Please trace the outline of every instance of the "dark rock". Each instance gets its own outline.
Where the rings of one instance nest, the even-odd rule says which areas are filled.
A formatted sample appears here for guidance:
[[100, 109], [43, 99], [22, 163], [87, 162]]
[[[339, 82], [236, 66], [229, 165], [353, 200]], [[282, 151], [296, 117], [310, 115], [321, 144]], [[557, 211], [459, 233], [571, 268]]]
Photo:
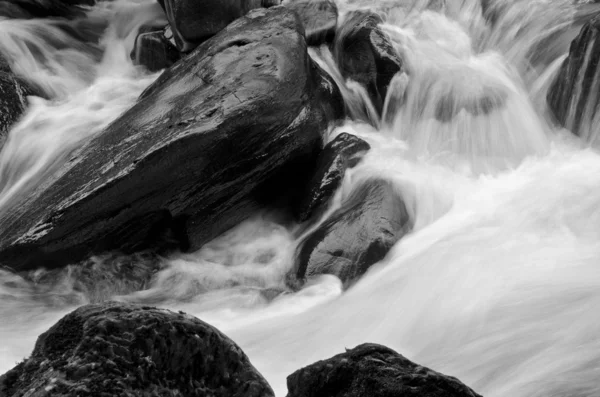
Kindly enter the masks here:
[[362, 158], [362, 154], [370, 149], [370, 145], [363, 140], [353, 135], [346, 133], [342, 133], [327, 145], [319, 155], [315, 173], [301, 196], [303, 198], [298, 209], [298, 220], [302, 222], [307, 220], [315, 213], [321, 213], [324, 209], [325, 204], [331, 199], [336, 191], [340, 186], [345, 175], [346, 169], [354, 167]]
[[33, 94], [33, 91], [23, 82], [15, 77], [12, 73], [5, 71], [11, 69], [6, 65], [8, 69], [6, 69], [3, 64], [0, 74], [0, 149], [3, 147], [8, 135], [8, 132], [14, 123], [19, 120], [26, 108], [27, 104], [26, 96]]
[[141, 32], [136, 39], [135, 45], [132, 56], [135, 64], [145, 66], [151, 72], [155, 72], [169, 67], [179, 60], [181, 56], [174, 44], [168, 39], [172, 37], [171, 27], [168, 26], [163, 29], [149, 32]]
[[86, 5], [93, 5], [96, 0], [0, 0], [0, 17], [24, 19], [34, 18], [57, 17], [71, 18], [83, 15], [85, 11], [79, 6]]
[[569, 54], [563, 63], [547, 94], [547, 100], [549, 107], [554, 114], [559, 124], [565, 127], [575, 134], [587, 140], [595, 138], [598, 132], [598, 124], [593, 120], [597, 117], [600, 100], [600, 42], [599, 38], [600, 22], [600, 15], [583, 26], [580, 33], [571, 44]]
[[260, 373], [254, 368], [245, 354], [234, 342], [215, 328], [204, 322], [181, 312], [177, 314], [167, 310], [111, 302], [105, 304], [84, 306], [69, 314], [38, 338], [32, 355], [0, 378], [0, 395], [17, 397], [51, 395], [68, 397], [137, 396], [220, 396], [269, 397], [275, 394]]
[[445, 375], [412, 362], [392, 349], [376, 344], [363, 344], [326, 360], [320, 361], [299, 370], [287, 377], [288, 397], [388, 397], [395, 396], [410, 397], [481, 397], [477, 393], [454, 377]]
[[275, 196], [284, 186], [270, 186], [269, 181], [284, 170], [288, 172], [285, 183], [299, 184], [295, 171], [310, 168], [306, 165], [322, 147], [321, 133], [328, 127], [331, 98], [326, 98], [321, 75], [308, 55], [300, 23], [294, 13], [282, 7], [270, 10], [256, 10], [228, 26], [225, 30], [164, 72], [142, 95], [138, 103], [82, 148], [56, 173], [20, 202], [0, 213], [0, 264], [19, 270], [43, 266], [54, 267], [76, 262], [95, 254], [117, 249], [130, 253], [158, 247], [166, 235], [183, 250], [194, 250], [253, 214], [257, 207], [256, 196]]
[[347, 79], [351, 79], [363, 85], [366, 89], [375, 107], [381, 114], [388, 87], [395, 74], [403, 71], [403, 63], [393, 47], [389, 38], [378, 25], [383, 22], [380, 16], [370, 12], [356, 11], [350, 13], [337, 33], [334, 45], [334, 56], [343, 77]]
[[278, 5], [280, 0], [205, 0], [201, 1], [193, 0], [158, 0], [165, 11], [168, 20], [172, 28], [177, 46], [180, 51], [185, 52], [193, 50], [197, 45], [218, 33], [235, 20], [243, 16], [253, 9]]
[[375, 179], [367, 181], [357, 187], [343, 205], [301, 243], [294, 268], [288, 278], [288, 284], [296, 289], [307, 278], [323, 274], [331, 274], [337, 276], [346, 286], [363, 274], [374, 264], [383, 259], [394, 244], [413, 228], [404, 202], [389, 182]]
[[283, 5], [298, 13], [304, 24], [307, 44], [317, 46], [326, 43], [332, 42], [335, 36], [335, 31], [337, 26], [338, 14], [338, 10], [336, 4], [331, 0], [291, 0]]

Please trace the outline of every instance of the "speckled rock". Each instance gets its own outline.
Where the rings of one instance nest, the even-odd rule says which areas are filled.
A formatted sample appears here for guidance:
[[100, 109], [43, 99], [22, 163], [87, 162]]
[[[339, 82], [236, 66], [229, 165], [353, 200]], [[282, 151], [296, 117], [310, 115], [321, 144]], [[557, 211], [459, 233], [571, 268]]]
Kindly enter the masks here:
[[4, 145], [7, 138], [8, 132], [13, 124], [21, 117], [27, 105], [27, 101], [26, 96], [31, 95], [33, 92], [27, 85], [18, 79], [10, 72], [10, 68], [6, 64], [0, 71], [0, 150]]
[[7, 397], [59, 396], [64, 397], [161, 396], [202, 397], [273, 397], [273, 391], [259, 372], [254, 368], [245, 354], [232, 340], [210, 325], [185, 313], [113, 302], [84, 306], [67, 315], [38, 338], [32, 355], [0, 378], [0, 396]]
[[282, 4], [298, 13], [304, 25], [307, 44], [317, 46], [326, 43], [332, 42], [335, 36], [338, 18], [338, 9], [334, 1], [330, 0], [288, 0]]
[[412, 362], [393, 350], [384, 346], [375, 344], [363, 344], [326, 360], [320, 361], [299, 370], [287, 377], [288, 397], [405, 397], [481, 397], [477, 393], [454, 377], [445, 375]]

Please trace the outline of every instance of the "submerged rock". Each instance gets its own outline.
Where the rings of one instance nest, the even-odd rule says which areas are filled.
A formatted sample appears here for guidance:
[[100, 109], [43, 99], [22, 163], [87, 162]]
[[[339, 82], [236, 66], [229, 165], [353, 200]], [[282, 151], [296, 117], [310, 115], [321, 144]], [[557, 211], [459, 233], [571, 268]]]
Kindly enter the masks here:
[[168, 20], [173, 30], [178, 49], [183, 52], [191, 51], [200, 43], [215, 35], [236, 19], [243, 16], [253, 9], [278, 5], [280, 0], [206, 0], [202, 1], [192, 0], [158, 0], [165, 11]]
[[75, 262], [101, 252], [119, 249], [126, 253], [159, 248], [165, 234], [183, 250], [194, 250], [251, 215], [258, 206], [258, 197], [273, 197], [279, 195], [286, 185], [271, 186], [270, 182], [278, 177], [288, 184], [298, 184], [298, 177], [322, 146], [321, 132], [325, 131], [335, 110], [330, 104], [333, 100], [323, 88], [323, 76], [308, 56], [300, 22], [292, 11], [279, 7], [271, 10], [256, 10], [228, 26], [225, 30], [164, 72], [158, 80], [144, 92], [136, 104], [80, 150], [56, 173], [27, 197], [0, 215], [0, 264], [19, 270], [42, 266], [53, 267]]
[[156, 72], [171, 66], [180, 59], [181, 55], [172, 41], [173, 37], [171, 27], [167, 25], [164, 29], [140, 32], [136, 39], [135, 46], [132, 55], [135, 64], [144, 66], [151, 72]]
[[191, 316], [162, 309], [111, 302], [98, 305], [84, 306], [67, 315], [38, 338], [32, 355], [0, 378], [0, 395], [10, 397], [53, 395], [66, 397], [105, 396], [220, 396], [269, 397], [275, 394], [260, 373], [254, 368], [245, 354], [234, 342], [215, 328]]
[[323, 274], [331, 274], [337, 276], [346, 286], [363, 274], [374, 264], [383, 259], [394, 244], [412, 229], [412, 223], [403, 200], [390, 183], [383, 180], [374, 179], [365, 182], [356, 188], [340, 209], [336, 211], [301, 243], [294, 269], [288, 277], [288, 283], [296, 287], [308, 278]]
[[316, 46], [333, 41], [338, 19], [338, 10], [334, 1], [330, 0], [290, 0], [284, 3], [284, 5], [298, 13], [304, 25], [307, 44]]
[[589, 141], [593, 140], [597, 137], [599, 130], [598, 126], [600, 114], [598, 110], [600, 105], [600, 47], [599, 33], [600, 29], [600, 15], [583, 26], [580, 33], [571, 44], [570, 50], [547, 94], [547, 100], [549, 107], [554, 114], [559, 124], [565, 127], [575, 134]]
[[361, 160], [362, 154], [370, 149], [370, 145], [363, 140], [353, 135], [346, 133], [342, 133], [327, 145], [319, 155], [317, 162], [316, 171], [313, 176], [302, 195], [303, 199], [299, 205], [298, 214], [298, 219], [303, 222], [309, 219], [315, 212], [320, 213], [327, 202], [331, 199], [343, 180], [346, 170], [355, 166]]
[[403, 63], [393, 47], [391, 41], [378, 25], [383, 22], [380, 16], [371, 12], [355, 11], [348, 15], [336, 35], [334, 46], [334, 56], [343, 77], [347, 79], [351, 79], [363, 85], [366, 89], [375, 107], [381, 114], [388, 87], [395, 74], [403, 71]]
[[87, 5], [91, 5], [95, 4], [95, 0], [0, 0], [0, 17], [24, 19], [29, 18], [62, 17], [71, 18], [77, 16], [83, 15], [83, 9], [78, 6]]
[[326, 360], [320, 361], [299, 370], [287, 377], [288, 397], [315, 397], [319, 396], [338, 397], [387, 397], [392, 396], [413, 397], [479, 397], [480, 395], [454, 377], [448, 376], [417, 364], [407, 359], [393, 350], [384, 346], [376, 344], [363, 344]]

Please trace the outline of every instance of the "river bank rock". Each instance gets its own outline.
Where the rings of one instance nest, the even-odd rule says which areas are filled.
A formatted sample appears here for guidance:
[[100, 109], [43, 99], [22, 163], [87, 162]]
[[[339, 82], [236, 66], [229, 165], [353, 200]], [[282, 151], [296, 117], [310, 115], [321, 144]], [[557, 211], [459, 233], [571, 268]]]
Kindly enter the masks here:
[[481, 397], [477, 393], [457, 379], [440, 373], [412, 362], [393, 350], [382, 345], [366, 343], [358, 346], [334, 357], [314, 363], [291, 374], [287, 379], [288, 393], [287, 397], [315, 397], [319, 396], [338, 397], [386, 397], [390, 396], [439, 397]]
[[165, 236], [183, 251], [196, 249], [253, 214], [260, 205], [257, 197], [275, 197], [285, 189], [285, 185], [271, 185], [271, 180], [279, 178], [289, 184], [305, 183], [298, 178], [322, 147], [322, 137], [338, 107], [325, 89], [321, 72], [309, 57], [300, 22], [293, 12], [283, 7], [256, 10], [236, 21], [165, 72], [141, 96], [138, 102], [82, 148], [56, 173], [20, 202], [0, 214], [0, 264], [15, 270], [62, 266], [106, 251], [117, 250], [128, 253], [157, 248]]
[[294, 268], [288, 276], [288, 284], [293, 288], [298, 288], [306, 279], [323, 274], [331, 274], [336, 276], [347, 286], [361, 276], [374, 264], [383, 259], [395, 243], [412, 229], [412, 223], [403, 200], [389, 182], [373, 178], [359, 185], [339, 208], [300, 244]]
[[600, 46], [599, 34], [600, 28], [600, 15], [585, 24], [579, 34], [571, 44], [569, 54], [563, 63], [555, 79], [548, 90], [547, 99], [548, 104], [558, 123], [586, 141], [590, 141], [596, 138], [598, 133], [598, 123], [600, 99]]
[[317, 162], [316, 171], [306, 187], [306, 191], [301, 195], [302, 199], [298, 211], [298, 216], [299, 221], [303, 222], [309, 219], [313, 214], [322, 212], [326, 204], [333, 196], [341, 184], [345, 175], [347, 169], [355, 166], [362, 158], [362, 154], [370, 149], [370, 145], [363, 140], [353, 135], [346, 133], [342, 133], [329, 143], [325, 147], [319, 155]]
[[151, 72], [155, 72], [170, 67], [181, 58], [181, 53], [176, 49], [171, 27], [167, 25], [164, 29], [141, 31], [137, 36], [132, 56], [135, 64], [144, 66]]
[[79, 6], [89, 6], [95, 4], [95, 0], [0, 0], [0, 16], [2, 17], [23, 19], [36, 18], [56, 17], [71, 18], [83, 15], [83, 9]]
[[210, 325], [185, 313], [113, 302], [84, 306], [67, 315], [38, 338], [32, 355], [0, 378], [0, 395], [8, 397], [58, 395], [66, 397], [126, 396], [220, 396], [269, 397], [274, 396], [273, 391], [259, 372], [254, 368], [245, 354], [232, 340]]
[[202, 1], [192, 0], [158, 0], [165, 11], [168, 20], [172, 28], [178, 49], [183, 52], [188, 52], [194, 49], [197, 45], [218, 33], [235, 20], [245, 15], [251, 10], [262, 7], [268, 7], [279, 5], [280, 0], [206, 0]]
[[308, 45], [318, 46], [325, 43], [329, 43], [333, 42], [337, 25], [338, 17], [338, 9], [334, 1], [330, 0], [289, 0], [283, 4], [287, 7], [295, 11], [301, 18], [305, 28], [305, 34]]
[[395, 74], [403, 71], [403, 62], [395, 51], [389, 38], [378, 25], [383, 22], [380, 16], [374, 13], [362, 11], [354, 11], [348, 15], [337, 32], [334, 44], [334, 56], [342, 75], [346, 79], [351, 79], [363, 85], [366, 89], [374, 106], [381, 114], [388, 87]]

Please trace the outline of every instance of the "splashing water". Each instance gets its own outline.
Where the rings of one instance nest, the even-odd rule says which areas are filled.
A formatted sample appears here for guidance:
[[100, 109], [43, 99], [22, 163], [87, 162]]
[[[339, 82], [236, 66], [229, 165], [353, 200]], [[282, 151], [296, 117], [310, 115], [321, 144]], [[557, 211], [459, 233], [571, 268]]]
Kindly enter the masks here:
[[[367, 177], [386, 177], [401, 191], [414, 224], [414, 231], [403, 239], [351, 289], [343, 293], [340, 281], [331, 275], [312, 280], [300, 292], [287, 293], [284, 281], [298, 244], [311, 227], [286, 223], [279, 214], [261, 213], [193, 253], [162, 258], [139, 256], [127, 260], [109, 255], [60, 270], [17, 275], [0, 270], [0, 316], [0, 373], [31, 352], [35, 338], [65, 313], [82, 304], [110, 298], [184, 310], [214, 324], [240, 344], [281, 397], [285, 394], [285, 377], [298, 368], [364, 342], [379, 342], [392, 347], [416, 362], [457, 377], [485, 396], [599, 396], [600, 322], [594, 311], [600, 304], [600, 155], [548, 121], [545, 93], [567, 51], [576, 10], [570, 1], [524, 1], [338, 0], [341, 20], [352, 9], [368, 8], [384, 15], [382, 28], [405, 63], [406, 74], [394, 77], [380, 117], [362, 86], [342, 78], [328, 48], [310, 49], [311, 56], [332, 75], [343, 94], [352, 119], [329, 133], [327, 139], [346, 131], [367, 139], [372, 148], [358, 167], [349, 171], [328, 212], [333, 211]], [[12, 131], [0, 158], [0, 210], [40, 183], [75, 150], [132, 104], [139, 93], [156, 77], [132, 66], [128, 57], [136, 30], [143, 22], [156, 21], [157, 13], [151, 2], [103, 3], [89, 12], [101, 41], [69, 37], [52, 21], [0, 21], [0, 49], [19, 74], [42, 87], [53, 99], [32, 98], [28, 112]], [[30, 48], [47, 48], [48, 43], [61, 50], [40, 53]]]

